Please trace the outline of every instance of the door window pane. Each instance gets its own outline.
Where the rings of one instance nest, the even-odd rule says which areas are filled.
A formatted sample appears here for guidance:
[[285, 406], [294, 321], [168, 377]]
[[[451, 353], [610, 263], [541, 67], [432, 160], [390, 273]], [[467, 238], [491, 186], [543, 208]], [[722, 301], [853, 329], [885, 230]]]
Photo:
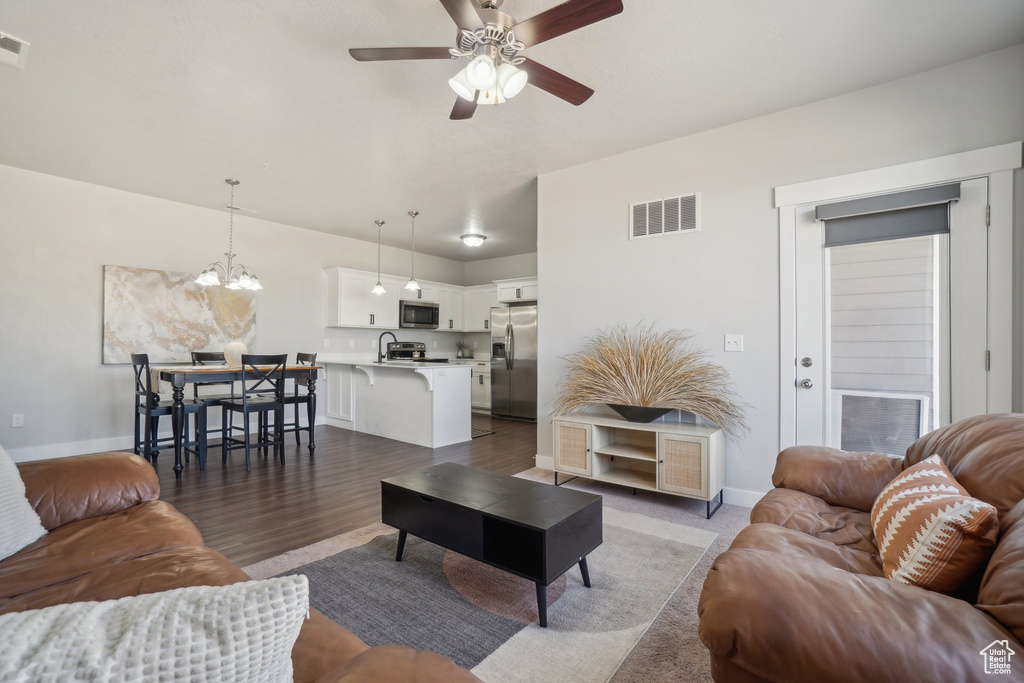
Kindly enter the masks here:
[[948, 235], [937, 235], [827, 248], [829, 298], [828, 347], [830, 352], [829, 431], [830, 445], [850, 451], [872, 451], [902, 455], [908, 446], [921, 435], [948, 421], [949, 369], [949, 318]]

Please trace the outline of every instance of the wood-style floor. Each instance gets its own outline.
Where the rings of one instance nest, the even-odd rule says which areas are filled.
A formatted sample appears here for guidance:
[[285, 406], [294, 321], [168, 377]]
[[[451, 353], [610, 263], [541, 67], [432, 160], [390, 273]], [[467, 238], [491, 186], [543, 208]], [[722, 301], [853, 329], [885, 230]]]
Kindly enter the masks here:
[[309, 457], [304, 433], [301, 448], [296, 447], [293, 435], [289, 434], [285, 465], [253, 452], [251, 473], [245, 471], [243, 450], [232, 451], [227, 465], [222, 465], [219, 445], [210, 447], [206, 472], [200, 472], [194, 457], [179, 480], [174, 480], [172, 451], [162, 449], [157, 463], [163, 499], [176, 507], [196, 524], [208, 545], [243, 566], [380, 521], [380, 479], [447, 461], [460, 463], [499, 473], [513, 474], [533, 466], [536, 449], [536, 426], [473, 414], [473, 426], [497, 432], [465, 443], [438, 449], [431, 449], [327, 426], [317, 426], [315, 458]]

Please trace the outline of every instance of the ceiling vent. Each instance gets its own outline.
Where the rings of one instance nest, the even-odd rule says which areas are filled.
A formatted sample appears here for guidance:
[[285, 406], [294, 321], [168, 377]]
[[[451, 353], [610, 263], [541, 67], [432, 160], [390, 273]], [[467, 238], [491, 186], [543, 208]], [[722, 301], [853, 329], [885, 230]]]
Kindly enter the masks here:
[[0, 63], [10, 65], [20, 69], [24, 68], [26, 63], [30, 44], [7, 34], [0, 33]]
[[629, 240], [668, 235], [700, 231], [699, 212], [699, 192], [687, 195], [632, 204], [630, 206], [630, 223]]

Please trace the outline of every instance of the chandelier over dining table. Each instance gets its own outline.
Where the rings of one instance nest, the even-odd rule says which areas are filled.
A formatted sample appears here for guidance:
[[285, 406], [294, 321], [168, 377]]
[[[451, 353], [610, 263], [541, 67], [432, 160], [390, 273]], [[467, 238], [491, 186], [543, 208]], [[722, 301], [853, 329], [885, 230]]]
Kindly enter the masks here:
[[254, 271], [246, 266], [234, 263], [233, 242], [233, 222], [234, 212], [239, 208], [235, 205], [234, 196], [235, 187], [239, 185], [240, 181], [232, 179], [224, 180], [230, 187], [230, 201], [228, 207], [230, 213], [229, 224], [229, 251], [224, 253], [227, 259], [226, 265], [219, 262], [210, 263], [195, 280], [196, 284], [207, 286], [217, 286], [223, 283], [227, 289], [237, 290], [244, 289], [254, 291], [263, 289]]

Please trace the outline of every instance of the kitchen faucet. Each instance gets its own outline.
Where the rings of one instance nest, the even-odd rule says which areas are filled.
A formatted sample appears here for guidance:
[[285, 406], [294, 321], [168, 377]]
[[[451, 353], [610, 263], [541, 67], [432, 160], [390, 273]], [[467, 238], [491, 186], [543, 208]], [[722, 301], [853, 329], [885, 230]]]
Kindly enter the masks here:
[[398, 343], [398, 340], [394, 333], [389, 331], [385, 331], [379, 336], [378, 341], [378, 358], [377, 363], [385, 363], [385, 354], [382, 350], [382, 340], [385, 335], [390, 335], [394, 341], [394, 342]]

